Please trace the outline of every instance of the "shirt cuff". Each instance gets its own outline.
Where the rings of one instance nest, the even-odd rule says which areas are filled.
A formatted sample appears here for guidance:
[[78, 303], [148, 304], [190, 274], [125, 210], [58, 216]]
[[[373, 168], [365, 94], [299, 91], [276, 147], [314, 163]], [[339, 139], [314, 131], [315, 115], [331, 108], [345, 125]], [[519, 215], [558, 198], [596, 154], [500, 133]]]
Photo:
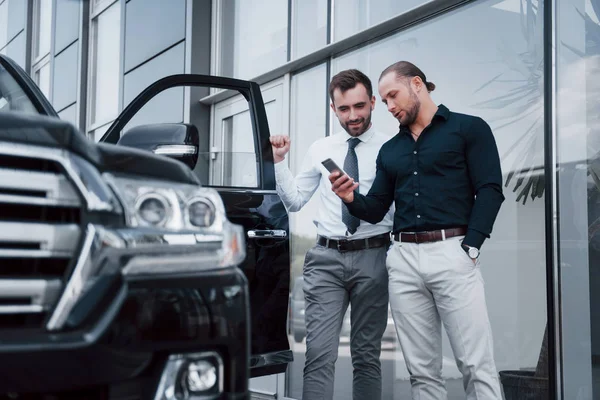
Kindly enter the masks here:
[[468, 245], [466, 246], [474, 247], [480, 250], [482, 245], [487, 237], [486, 235], [476, 230], [472, 229], [469, 228], [465, 237], [463, 241], [463, 244]]

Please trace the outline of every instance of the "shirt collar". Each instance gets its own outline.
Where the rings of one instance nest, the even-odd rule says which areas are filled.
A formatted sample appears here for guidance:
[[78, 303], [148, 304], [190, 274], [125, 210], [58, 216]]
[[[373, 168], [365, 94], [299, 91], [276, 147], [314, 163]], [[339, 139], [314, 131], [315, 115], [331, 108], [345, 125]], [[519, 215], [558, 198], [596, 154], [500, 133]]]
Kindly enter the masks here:
[[[365, 143], [369, 141], [373, 136], [375, 132], [374, 128], [373, 130], [373, 126], [371, 123], [371, 127], [366, 131], [359, 136], [357, 138], [363, 142]], [[336, 136], [340, 137], [339, 138], [341, 142], [345, 143], [350, 139], [355, 137], [349, 134], [344, 130]]]
[[[434, 115], [433, 120], [437, 118], [441, 118], [446, 121], [449, 119], [450, 111], [445, 105], [441, 104], [438, 107], [438, 109]], [[400, 125], [399, 129], [400, 133], [409, 134], [410, 134], [410, 131], [407, 126]]]
[[434, 118], [436, 117], [440, 117], [447, 121], [449, 118], [450, 111], [449, 110], [445, 105], [441, 104], [440, 104], [436, 113], [434, 116]]

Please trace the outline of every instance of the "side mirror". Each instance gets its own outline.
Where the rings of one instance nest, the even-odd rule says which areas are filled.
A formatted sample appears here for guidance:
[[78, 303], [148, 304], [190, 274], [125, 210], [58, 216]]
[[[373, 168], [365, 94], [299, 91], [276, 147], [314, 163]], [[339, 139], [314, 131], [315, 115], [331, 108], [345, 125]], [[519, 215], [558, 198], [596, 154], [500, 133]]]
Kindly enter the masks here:
[[125, 132], [116, 144], [149, 151], [176, 159], [186, 164], [190, 169], [194, 169], [197, 163], [199, 148], [199, 134], [198, 130], [194, 125], [179, 123], [166, 123], [162, 124], [152, 124], [136, 126]]

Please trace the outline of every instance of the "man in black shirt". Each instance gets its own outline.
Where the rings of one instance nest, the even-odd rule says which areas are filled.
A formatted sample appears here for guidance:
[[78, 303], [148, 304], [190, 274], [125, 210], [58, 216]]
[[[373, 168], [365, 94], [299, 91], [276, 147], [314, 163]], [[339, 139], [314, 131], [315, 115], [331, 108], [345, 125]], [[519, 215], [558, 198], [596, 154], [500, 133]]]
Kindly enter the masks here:
[[393, 236], [395, 241], [388, 251], [387, 261], [390, 303], [399, 339], [411, 379], [413, 399], [446, 399], [447, 395], [442, 377], [441, 322], [447, 331], [468, 399], [502, 399], [494, 360], [492, 338], [478, 256], [483, 242], [489, 235], [503, 200], [501, 167], [497, 147], [490, 127], [481, 118], [452, 112], [443, 105], [437, 106], [428, 94], [436, 88], [415, 65], [401, 60], [384, 70], [379, 78], [379, 93], [388, 110], [400, 123], [400, 132], [381, 147], [377, 160], [377, 171], [374, 183], [366, 196], [354, 191], [359, 184], [345, 175], [331, 174], [332, 190], [346, 203], [350, 213], [370, 223], [378, 223], [395, 201]]

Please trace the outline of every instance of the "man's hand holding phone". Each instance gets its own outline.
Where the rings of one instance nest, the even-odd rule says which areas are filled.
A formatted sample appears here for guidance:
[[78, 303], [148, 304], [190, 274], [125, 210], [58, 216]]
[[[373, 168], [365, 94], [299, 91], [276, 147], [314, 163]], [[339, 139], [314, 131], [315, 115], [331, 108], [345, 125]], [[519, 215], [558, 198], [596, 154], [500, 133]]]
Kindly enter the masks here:
[[329, 172], [330, 172], [329, 179], [332, 184], [332, 191], [346, 203], [351, 203], [354, 199], [354, 190], [359, 187], [359, 183], [355, 181], [348, 175], [331, 159], [325, 159], [322, 163]]

